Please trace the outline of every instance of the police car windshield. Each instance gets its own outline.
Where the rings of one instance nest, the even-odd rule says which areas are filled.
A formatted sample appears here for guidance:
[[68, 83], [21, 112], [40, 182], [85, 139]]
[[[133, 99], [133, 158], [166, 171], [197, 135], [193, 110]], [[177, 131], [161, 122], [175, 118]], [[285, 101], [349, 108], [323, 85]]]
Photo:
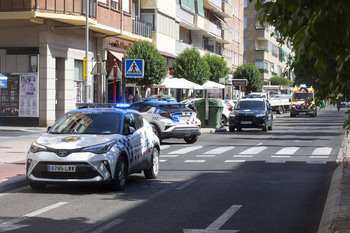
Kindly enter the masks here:
[[68, 113], [61, 117], [53, 126], [48, 133], [59, 134], [113, 134], [120, 133], [120, 129], [121, 115], [120, 113], [93, 112], [76, 112], [72, 113]]
[[265, 108], [264, 101], [239, 101], [239, 103], [235, 105], [235, 109], [238, 110], [264, 110]]

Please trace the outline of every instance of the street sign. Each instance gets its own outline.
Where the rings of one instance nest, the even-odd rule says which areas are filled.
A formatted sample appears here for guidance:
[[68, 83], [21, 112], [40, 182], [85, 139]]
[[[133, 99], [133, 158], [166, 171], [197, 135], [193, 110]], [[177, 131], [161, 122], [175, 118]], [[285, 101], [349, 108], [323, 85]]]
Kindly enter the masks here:
[[248, 84], [248, 80], [246, 79], [232, 79], [232, 85], [235, 86], [247, 86]]
[[125, 62], [125, 71], [124, 73], [126, 78], [143, 78], [144, 76], [144, 60], [142, 59], [126, 59]]
[[1, 74], [0, 75], [0, 88], [7, 88], [7, 77]]

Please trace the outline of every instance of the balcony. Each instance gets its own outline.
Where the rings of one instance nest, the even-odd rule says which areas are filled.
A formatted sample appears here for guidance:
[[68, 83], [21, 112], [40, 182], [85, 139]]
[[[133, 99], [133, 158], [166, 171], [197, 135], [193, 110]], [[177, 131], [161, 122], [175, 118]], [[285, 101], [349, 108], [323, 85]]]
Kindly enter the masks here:
[[[33, 11], [45, 13], [57, 13], [69, 15], [79, 15], [77, 16], [85, 15], [86, 11], [86, 5], [84, 0], [20, 0], [8, 0], [6, 1], [0, 1], [0, 12], [16, 12]], [[89, 0], [89, 17], [96, 18], [97, 5], [94, 0]]]
[[180, 41], [176, 41], [175, 49], [176, 53], [176, 54], [180, 54], [187, 48], [191, 48], [192, 46], [192, 45], [185, 43], [184, 43]]
[[133, 33], [144, 36], [150, 38], [152, 38], [152, 24], [151, 24], [147, 22], [142, 21], [133, 19], [132, 22], [132, 33]]
[[269, 52], [268, 48], [262, 47], [255, 47], [255, 51], [262, 51]]
[[219, 16], [223, 18], [233, 17], [233, 7], [225, 1], [219, 0], [203, 0], [203, 4], [206, 9], [210, 9], [213, 12]]
[[194, 19], [194, 23], [195, 27], [196, 27], [202, 30], [205, 30], [205, 19], [199, 15], [197, 14], [196, 14]]
[[208, 31], [213, 35], [216, 37], [221, 38], [221, 34], [222, 28], [216, 24], [212, 22], [211, 22], [208, 20], [207, 19], [205, 23], [208, 25], [205, 27], [210, 29], [206, 31]]
[[181, 8], [182, 7], [178, 4], [177, 3], [176, 10], [176, 16], [181, 19], [180, 25], [188, 29], [193, 30], [194, 28], [194, 18], [195, 18], [194, 14], [191, 13]]

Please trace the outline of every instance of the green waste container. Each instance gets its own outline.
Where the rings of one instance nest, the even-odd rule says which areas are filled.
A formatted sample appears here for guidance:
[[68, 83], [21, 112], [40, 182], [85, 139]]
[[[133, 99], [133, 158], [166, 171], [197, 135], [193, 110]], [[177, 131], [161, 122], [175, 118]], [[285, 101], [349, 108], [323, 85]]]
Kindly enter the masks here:
[[209, 108], [208, 117], [207, 121], [205, 118], [205, 114], [206, 108], [205, 103], [205, 99], [202, 99], [195, 102], [198, 114], [198, 117], [201, 121], [201, 127], [204, 128], [220, 128], [221, 126], [222, 114], [223, 106], [221, 101], [217, 99], [212, 98], [208, 98]]

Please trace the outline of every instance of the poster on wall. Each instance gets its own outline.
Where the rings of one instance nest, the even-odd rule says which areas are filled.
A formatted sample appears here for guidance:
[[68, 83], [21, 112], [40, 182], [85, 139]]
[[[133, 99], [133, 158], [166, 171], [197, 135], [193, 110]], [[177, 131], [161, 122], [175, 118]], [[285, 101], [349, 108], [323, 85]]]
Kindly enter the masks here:
[[7, 80], [7, 87], [5, 88], [0, 88], [1, 103], [0, 106], [0, 117], [18, 117], [19, 107], [19, 75], [6, 75], [8, 79]]
[[38, 110], [38, 79], [37, 75], [20, 75], [19, 84], [19, 116], [22, 117], [39, 117]]

